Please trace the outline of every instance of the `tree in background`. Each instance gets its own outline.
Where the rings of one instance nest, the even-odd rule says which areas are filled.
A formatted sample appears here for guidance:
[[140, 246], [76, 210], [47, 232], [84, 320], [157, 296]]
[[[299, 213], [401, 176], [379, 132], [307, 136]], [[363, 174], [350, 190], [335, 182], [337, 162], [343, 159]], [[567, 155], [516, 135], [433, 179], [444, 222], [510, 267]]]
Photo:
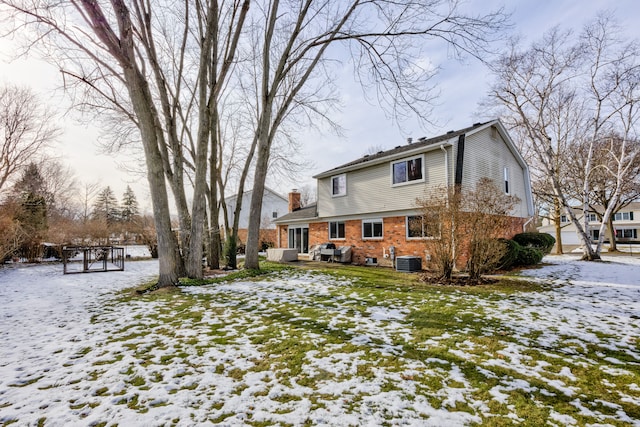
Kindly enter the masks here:
[[36, 164], [31, 162], [24, 170], [20, 179], [15, 183], [14, 187], [15, 199], [19, 205], [14, 218], [21, 231], [23, 238], [20, 245], [19, 251], [19, 255], [26, 258], [31, 261], [35, 260], [40, 256], [41, 250], [40, 246], [43, 242], [48, 230], [47, 206], [45, 188], [45, 184]]
[[21, 225], [16, 220], [17, 213], [20, 207], [14, 200], [8, 200], [0, 205], [0, 262], [3, 262], [19, 254], [19, 250], [25, 238]]
[[134, 192], [128, 185], [122, 199], [120, 218], [121, 225], [124, 236], [124, 240], [128, 242], [130, 233], [135, 233], [136, 226], [135, 222], [139, 217], [139, 211], [138, 202]]
[[133, 191], [130, 186], [127, 186], [122, 198], [120, 218], [122, 222], [127, 223], [132, 222], [139, 213], [138, 201]]
[[1, 191], [7, 182], [23, 168], [35, 160], [45, 147], [49, 146], [59, 135], [60, 131], [55, 122], [56, 118], [52, 111], [43, 106], [43, 104], [30, 89], [13, 86], [5, 86], [0, 89], [0, 189]]
[[[638, 132], [640, 89], [640, 49], [637, 42], [621, 40], [610, 16], [602, 14], [585, 26], [579, 37], [557, 27], [546, 33], [541, 40], [524, 49], [516, 43], [493, 67], [496, 80], [489, 94], [490, 102], [495, 102], [507, 126], [523, 137], [523, 150], [537, 178], [534, 188], [545, 190], [544, 196], [536, 199], [546, 201], [556, 224], [559, 247], [560, 209], [569, 217], [582, 241], [584, 260], [599, 259], [607, 224], [624, 191], [625, 181], [638, 153], [632, 146]], [[595, 249], [592, 245], [589, 226], [589, 210], [593, 181], [599, 175], [598, 168], [609, 176], [610, 201], [602, 214], [602, 221]], [[598, 143], [613, 133], [620, 135], [621, 141], [603, 153], [607, 159], [599, 165], [596, 155]], [[581, 168], [572, 170], [567, 166], [576, 152], [584, 153]], [[573, 208], [576, 204], [582, 205], [582, 222]]]
[[96, 222], [98, 226], [94, 232], [98, 232], [96, 236], [100, 239], [104, 238], [108, 243], [111, 233], [115, 230], [115, 226], [120, 219], [120, 213], [121, 211], [117, 200], [110, 186], [106, 186], [103, 190], [99, 192], [93, 206], [92, 220]]
[[[568, 164], [570, 172], [579, 176], [586, 166], [590, 148], [591, 148], [593, 165], [589, 177], [589, 209], [597, 215], [602, 222], [603, 213], [615, 202], [606, 225], [607, 234], [609, 238], [609, 252], [617, 251], [616, 234], [613, 222], [614, 215], [622, 209], [640, 198], [640, 141], [636, 139], [626, 139], [618, 135], [612, 134], [603, 137], [594, 142], [592, 146], [582, 146], [573, 151]], [[621, 156], [621, 148], [622, 144], [626, 144], [625, 153]], [[572, 191], [578, 195], [583, 188], [577, 188]], [[618, 169], [622, 174], [622, 178], [618, 180], [617, 173]], [[576, 185], [574, 181], [569, 181], [569, 185]], [[625, 166], [619, 169], [621, 163]], [[616, 197], [616, 188], [618, 192], [618, 197]]]

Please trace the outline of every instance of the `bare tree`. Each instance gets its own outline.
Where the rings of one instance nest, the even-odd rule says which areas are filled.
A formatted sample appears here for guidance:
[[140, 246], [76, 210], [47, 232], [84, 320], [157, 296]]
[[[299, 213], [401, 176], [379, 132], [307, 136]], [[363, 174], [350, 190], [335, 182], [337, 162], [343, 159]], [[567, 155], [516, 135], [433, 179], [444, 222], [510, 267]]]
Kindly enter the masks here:
[[498, 188], [493, 181], [483, 177], [477, 184], [475, 188], [466, 192], [462, 197], [463, 201], [463, 209], [462, 222], [458, 229], [468, 237], [468, 256], [466, 269], [471, 280], [479, 280], [482, 275], [495, 270], [506, 251], [506, 246], [497, 239], [512, 237], [508, 235], [514, 229], [510, 213], [519, 200], [516, 196], [507, 195]]
[[[504, 120], [510, 127], [518, 129], [525, 138], [532, 165], [538, 172], [538, 189], [548, 189], [543, 195], [554, 206], [553, 215], [559, 232], [559, 206], [563, 209], [576, 228], [583, 243], [583, 259], [599, 259], [604, 235], [602, 227], [596, 248], [592, 247], [588, 221], [588, 214], [591, 181], [595, 175], [594, 151], [596, 142], [613, 130], [618, 129], [625, 135], [625, 142], [634, 133], [637, 120], [637, 71], [638, 50], [634, 43], [620, 44], [616, 41], [613, 22], [609, 16], [601, 15], [588, 25], [576, 40], [571, 33], [554, 28], [527, 49], [521, 51], [515, 43], [510, 52], [499, 60], [494, 68], [496, 80], [488, 96], [503, 108]], [[630, 163], [628, 143], [618, 146], [616, 166], [610, 172], [615, 182], [612, 188], [612, 204], [603, 211], [603, 228], [617, 202]], [[577, 172], [568, 168], [568, 160], [578, 151], [585, 153], [583, 167]], [[579, 200], [583, 206], [583, 221], [581, 222], [572, 206]]]
[[510, 216], [512, 210], [518, 201], [517, 197], [504, 194], [491, 179], [483, 178], [471, 190], [453, 186], [436, 188], [423, 198], [417, 200], [417, 205], [423, 213], [409, 227], [419, 230], [415, 235], [422, 235], [425, 239], [427, 250], [431, 258], [430, 263], [441, 279], [450, 280], [460, 260], [466, 260], [466, 267], [470, 280], [477, 281], [485, 274], [496, 269], [507, 248], [499, 239], [513, 237], [508, 235], [513, 229], [513, 220]]
[[[421, 233], [414, 232], [414, 235], [423, 235], [427, 238], [426, 243], [427, 250], [430, 256], [429, 264], [439, 278], [450, 280], [456, 267], [456, 262], [461, 252], [462, 242], [456, 228], [459, 223], [462, 212], [462, 196], [460, 191], [456, 191], [456, 187], [441, 187], [432, 189], [426, 197], [416, 201], [423, 214], [408, 226], [415, 230], [421, 230]], [[425, 226], [433, 228], [428, 231], [422, 231]]]
[[[614, 203], [611, 210], [611, 214], [605, 224], [609, 241], [608, 252], [617, 251], [615, 230], [613, 224], [613, 215], [640, 197], [640, 141], [612, 135], [595, 141], [592, 147], [593, 164], [589, 178], [589, 211], [596, 214], [602, 223], [604, 212]], [[572, 151], [570, 169], [573, 174], [580, 175], [584, 169], [590, 146]], [[616, 189], [619, 193], [616, 201]], [[617, 177], [620, 172], [623, 176]]]
[[60, 130], [56, 123], [56, 118], [52, 111], [44, 106], [41, 100], [28, 88], [13, 86], [5, 86], [0, 89], [0, 129], [2, 136], [0, 143], [0, 191], [4, 187], [8, 180], [29, 163], [35, 161], [37, 156], [59, 136]]
[[316, 2], [308, 0], [297, 3], [282, 2], [275, 0], [258, 8], [259, 19], [253, 22], [255, 44], [259, 49], [255, 77], [258, 99], [255, 130], [257, 142], [255, 169], [245, 264], [246, 268], [258, 268], [259, 230], [265, 182], [273, 145], [284, 122], [301, 107], [319, 117], [324, 117], [326, 104], [313, 100], [331, 99], [326, 89], [327, 73], [330, 69], [331, 53], [328, 48], [339, 43], [350, 49], [358, 78], [363, 85], [374, 87], [378, 102], [398, 120], [411, 115], [428, 121], [433, 92], [429, 90], [433, 71], [421, 66], [422, 48], [429, 39], [442, 39], [457, 53], [465, 52], [475, 54], [486, 49], [492, 37], [499, 35], [506, 18], [500, 11], [477, 17], [466, 16], [459, 11], [458, 2], [422, 1], [393, 2], [381, 1]]
[[[81, 0], [64, 3], [43, 1], [29, 2], [8, 0], [2, 2], [12, 8], [25, 23], [48, 35], [45, 39], [49, 48], [57, 48], [55, 57], [67, 80], [67, 86], [77, 93], [76, 103], [93, 111], [122, 117], [134, 123], [138, 130], [145, 157], [158, 239], [160, 266], [159, 286], [174, 285], [183, 272], [192, 277], [202, 277], [202, 253], [206, 205], [205, 201], [209, 146], [212, 139], [211, 130], [212, 114], [231, 67], [245, 17], [248, 11], [249, 0], [239, 1], [177, 2], [170, 5], [161, 5], [144, 1], [127, 2], [120, 0], [100, 4], [89, 0]], [[181, 249], [171, 228], [168, 194], [165, 177], [172, 191], [180, 222]], [[193, 200], [189, 211], [185, 189], [190, 179], [193, 186]]]

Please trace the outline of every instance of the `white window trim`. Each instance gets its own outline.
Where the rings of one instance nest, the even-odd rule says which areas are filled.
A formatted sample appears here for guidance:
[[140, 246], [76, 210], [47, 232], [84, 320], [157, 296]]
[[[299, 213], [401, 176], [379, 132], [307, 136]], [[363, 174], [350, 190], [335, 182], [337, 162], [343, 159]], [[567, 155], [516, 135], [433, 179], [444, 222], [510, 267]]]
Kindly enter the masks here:
[[[347, 178], [346, 174], [338, 174], [340, 175], [335, 175], [330, 178], [330, 187], [331, 197], [343, 197], [347, 195]], [[333, 184], [334, 180], [339, 178], [343, 178], [344, 180], [344, 192], [336, 194], [333, 193], [333, 188], [334, 188]]]
[[[436, 240], [440, 239], [441, 235], [435, 236], [425, 236], [425, 235], [418, 237], [413, 237], [409, 236], [409, 217], [423, 217], [423, 224], [424, 222], [424, 215], [420, 214], [417, 214], [413, 215], [406, 215], [405, 218], [405, 234], [406, 240], [412, 241], [425, 240]], [[439, 231], [440, 231], [441, 234], [441, 228]], [[422, 230], [423, 232], [424, 234], [424, 230]]]
[[[346, 221], [329, 221], [328, 224], [328, 239], [331, 241], [342, 241], [346, 240]], [[343, 223], [344, 225], [344, 237], [331, 237], [331, 224], [333, 223]]]
[[[376, 218], [374, 219], [363, 219], [362, 222], [362, 239], [365, 240], [383, 240], [384, 238], [384, 222], [382, 218]], [[377, 236], [369, 237], [365, 237], [364, 234], [364, 227], [365, 223], [380, 223], [382, 226], [382, 235], [378, 237]], [[372, 230], [373, 232], [373, 227]]]
[[[398, 187], [402, 186], [409, 185], [426, 182], [426, 177], [425, 158], [424, 154], [418, 155], [390, 162], [390, 179], [391, 187]], [[419, 158], [421, 159], [421, 172], [422, 178], [418, 180], [408, 180], [404, 182], [398, 183], [394, 183], [394, 165], [400, 163], [407, 162]]]

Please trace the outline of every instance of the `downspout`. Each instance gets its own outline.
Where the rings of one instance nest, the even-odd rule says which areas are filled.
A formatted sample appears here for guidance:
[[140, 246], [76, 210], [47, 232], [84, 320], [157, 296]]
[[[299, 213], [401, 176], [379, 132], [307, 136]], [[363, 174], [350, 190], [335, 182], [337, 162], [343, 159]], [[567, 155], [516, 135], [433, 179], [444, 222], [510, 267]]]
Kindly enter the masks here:
[[527, 220], [523, 225], [523, 230], [521, 231], [525, 232], [528, 225], [533, 221], [535, 217], [532, 216], [532, 217]]
[[457, 153], [455, 175], [455, 179], [456, 191], [459, 191], [462, 184], [463, 172], [463, 166], [465, 143], [465, 134], [461, 134], [458, 139]]
[[444, 154], [445, 174], [445, 180], [446, 186], [448, 189], [449, 185], [449, 169], [448, 154], [444, 144], [441, 144], [440, 147]]

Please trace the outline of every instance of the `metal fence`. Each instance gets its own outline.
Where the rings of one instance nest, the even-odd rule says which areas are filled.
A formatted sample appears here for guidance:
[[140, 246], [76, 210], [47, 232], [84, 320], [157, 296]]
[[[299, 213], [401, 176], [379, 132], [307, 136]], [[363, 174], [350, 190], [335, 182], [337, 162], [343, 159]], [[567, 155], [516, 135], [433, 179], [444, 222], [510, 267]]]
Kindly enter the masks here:
[[116, 271], [124, 271], [124, 248], [111, 246], [65, 246], [62, 251], [63, 265], [63, 271], [65, 274]]

